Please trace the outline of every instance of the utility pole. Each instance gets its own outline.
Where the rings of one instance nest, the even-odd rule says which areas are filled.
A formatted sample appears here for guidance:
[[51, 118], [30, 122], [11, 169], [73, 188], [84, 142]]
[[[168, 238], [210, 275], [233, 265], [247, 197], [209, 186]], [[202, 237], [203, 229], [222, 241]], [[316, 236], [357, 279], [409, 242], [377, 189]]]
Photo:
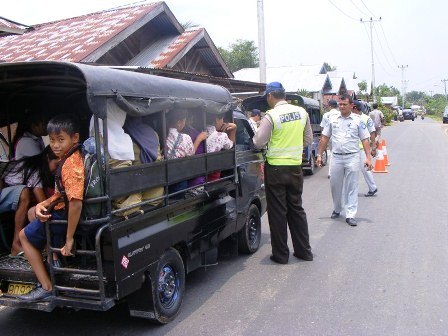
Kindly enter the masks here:
[[360, 20], [361, 23], [370, 23], [370, 32], [371, 52], [371, 60], [372, 74], [372, 78], [371, 87], [373, 95], [373, 102], [377, 101], [376, 100], [375, 93], [375, 79], [374, 62], [374, 58], [373, 39], [373, 23], [382, 21], [381, 20], [381, 16], [378, 20], [373, 20], [372, 16], [369, 21], [363, 21], [362, 17]]
[[266, 67], [265, 48], [265, 44], [264, 23], [264, 19], [263, 0], [257, 0], [258, 27], [258, 41], [259, 57], [259, 61], [260, 83], [266, 83]]
[[402, 65], [397, 67], [402, 70], [402, 104], [403, 110], [405, 107], [405, 94], [406, 96], [405, 89], [406, 91], [405, 85], [406, 81], [405, 80], [404, 72], [407, 67], [408, 69], [408, 65]]
[[448, 80], [448, 79], [442, 79], [444, 80], [440, 80], [444, 83], [444, 88], [446, 101], [448, 101], [447, 92], [446, 83]]

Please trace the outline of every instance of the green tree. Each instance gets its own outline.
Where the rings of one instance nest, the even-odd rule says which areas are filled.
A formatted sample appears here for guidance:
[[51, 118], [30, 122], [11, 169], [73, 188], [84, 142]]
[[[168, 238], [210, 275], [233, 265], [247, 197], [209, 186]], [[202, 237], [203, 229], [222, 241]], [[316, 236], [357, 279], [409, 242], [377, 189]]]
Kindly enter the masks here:
[[362, 92], [366, 92], [368, 87], [367, 84], [366, 80], [362, 80], [362, 81], [358, 83], [358, 87], [361, 93]]
[[444, 110], [447, 105], [447, 102], [445, 96], [441, 94], [435, 94], [434, 96], [430, 97], [428, 96], [426, 97], [427, 101], [424, 105], [428, 115], [432, 115], [439, 119], [441, 119]]
[[422, 105], [421, 104], [426, 95], [424, 92], [418, 91], [412, 91], [406, 94], [406, 100], [410, 102], [410, 103]]
[[313, 97], [312, 93], [309, 92], [305, 89], [301, 89], [299, 90], [298, 90], [297, 94], [304, 97], [313, 98]]
[[325, 62], [324, 61], [324, 66], [327, 72], [328, 71], [333, 71], [337, 70], [337, 67], [335, 66], [331, 66], [329, 63]]
[[191, 21], [188, 21], [181, 24], [181, 25], [185, 31], [186, 30], [189, 28], [195, 28], [199, 27], [199, 25]]
[[239, 39], [234, 43], [233, 43], [226, 49], [219, 47], [218, 48], [221, 55], [231, 71], [234, 72], [243, 68], [249, 68], [258, 67], [259, 63], [258, 53], [258, 49], [255, 45], [255, 42], [253, 41]]

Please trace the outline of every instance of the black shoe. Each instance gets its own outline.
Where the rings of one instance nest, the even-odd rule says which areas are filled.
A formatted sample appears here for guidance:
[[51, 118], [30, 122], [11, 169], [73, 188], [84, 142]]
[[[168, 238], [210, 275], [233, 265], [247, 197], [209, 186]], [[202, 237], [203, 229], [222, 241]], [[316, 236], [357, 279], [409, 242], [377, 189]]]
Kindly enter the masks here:
[[369, 197], [373, 196], [377, 193], [378, 189], [373, 190], [375, 191], [370, 191], [363, 196], [368, 197]]
[[17, 296], [18, 299], [29, 302], [47, 301], [51, 299], [53, 294], [52, 295], [52, 291], [48, 291], [44, 289], [39, 285], [37, 287], [28, 293], [23, 295]]
[[272, 255], [271, 254], [270, 259], [274, 262], [280, 264], [287, 264], [288, 262], [288, 260], [284, 261], [282, 261]]
[[346, 223], [351, 226], [357, 226], [357, 221], [353, 218], [346, 218]]
[[332, 219], [338, 218], [340, 215], [340, 213], [338, 213], [334, 211], [333, 211], [330, 217]]
[[301, 255], [297, 254], [294, 252], [293, 254], [296, 258], [301, 259], [307, 261], [313, 261], [313, 256], [312, 252], [310, 252], [306, 255]]

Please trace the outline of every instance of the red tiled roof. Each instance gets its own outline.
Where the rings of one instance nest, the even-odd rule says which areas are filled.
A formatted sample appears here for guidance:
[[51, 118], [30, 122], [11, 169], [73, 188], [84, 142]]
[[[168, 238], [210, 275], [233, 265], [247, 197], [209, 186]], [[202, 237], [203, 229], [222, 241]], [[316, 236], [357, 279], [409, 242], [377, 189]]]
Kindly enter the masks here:
[[162, 68], [166, 67], [171, 60], [180, 52], [197, 36], [205, 30], [202, 28], [192, 29], [186, 31], [182, 34], [163, 52], [155, 60], [151, 62], [153, 67], [158, 68]]
[[1, 37], [0, 42], [0, 61], [13, 62], [33, 60], [55, 60], [76, 62], [80, 62], [106, 42], [162, 4], [161, 2], [123, 8], [113, 9], [94, 13], [64, 20], [37, 25], [31, 30], [21, 35]]

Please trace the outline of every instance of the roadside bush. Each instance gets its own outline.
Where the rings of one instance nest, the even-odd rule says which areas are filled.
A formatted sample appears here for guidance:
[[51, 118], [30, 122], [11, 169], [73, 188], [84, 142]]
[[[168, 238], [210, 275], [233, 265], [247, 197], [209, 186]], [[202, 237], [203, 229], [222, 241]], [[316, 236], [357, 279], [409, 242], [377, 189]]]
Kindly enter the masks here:
[[393, 120], [395, 113], [389, 109], [385, 107], [380, 107], [380, 109], [383, 113], [385, 118], [385, 125], [390, 125], [392, 120]]

